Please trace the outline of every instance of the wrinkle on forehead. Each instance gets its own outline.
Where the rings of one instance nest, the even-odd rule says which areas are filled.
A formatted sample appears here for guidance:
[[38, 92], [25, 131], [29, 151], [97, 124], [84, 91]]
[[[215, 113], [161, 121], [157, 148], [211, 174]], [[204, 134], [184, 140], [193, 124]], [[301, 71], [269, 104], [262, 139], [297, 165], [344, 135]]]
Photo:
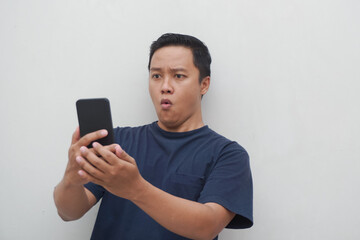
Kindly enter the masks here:
[[193, 61], [193, 55], [191, 49], [181, 46], [168, 46], [161, 48], [156, 51], [155, 52], [152, 58], [150, 66], [150, 71], [160, 70], [164, 70], [164, 68], [168, 68], [166, 69], [172, 71], [181, 69], [184, 70], [191, 68], [196, 68]]

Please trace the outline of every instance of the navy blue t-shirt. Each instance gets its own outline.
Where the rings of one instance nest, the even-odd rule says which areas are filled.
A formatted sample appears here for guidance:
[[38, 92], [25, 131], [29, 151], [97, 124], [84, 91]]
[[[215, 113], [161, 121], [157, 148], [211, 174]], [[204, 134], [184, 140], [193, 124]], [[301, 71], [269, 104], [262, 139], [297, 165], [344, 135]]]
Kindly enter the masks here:
[[[189, 132], [169, 132], [162, 130], [155, 121], [153, 124], [133, 128], [127, 127], [114, 129], [115, 142], [119, 144], [127, 153], [135, 159], [142, 177], [153, 185], [173, 195], [186, 199], [196, 201], [201, 203], [214, 202], [219, 204], [237, 214], [226, 228], [247, 228], [252, 226], [253, 222], [252, 212], [253, 206], [253, 196], [252, 179], [248, 155], [245, 149], [235, 142], [229, 140], [213, 131], [206, 126]], [[91, 191], [98, 201], [102, 198], [101, 203], [91, 239], [152, 239], [156, 240], [165, 239], [187, 239], [169, 231], [160, 225], [134, 204], [130, 201], [116, 196], [110, 193], [102, 187], [93, 183], [89, 183], [84, 186]]]

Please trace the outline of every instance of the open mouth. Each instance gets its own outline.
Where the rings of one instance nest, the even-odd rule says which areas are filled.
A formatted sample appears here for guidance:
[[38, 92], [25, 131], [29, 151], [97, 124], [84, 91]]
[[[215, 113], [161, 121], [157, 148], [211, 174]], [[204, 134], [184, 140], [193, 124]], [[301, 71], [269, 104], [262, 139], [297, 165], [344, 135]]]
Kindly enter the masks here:
[[162, 99], [161, 101], [161, 105], [163, 109], [168, 109], [172, 106], [172, 102], [168, 99]]

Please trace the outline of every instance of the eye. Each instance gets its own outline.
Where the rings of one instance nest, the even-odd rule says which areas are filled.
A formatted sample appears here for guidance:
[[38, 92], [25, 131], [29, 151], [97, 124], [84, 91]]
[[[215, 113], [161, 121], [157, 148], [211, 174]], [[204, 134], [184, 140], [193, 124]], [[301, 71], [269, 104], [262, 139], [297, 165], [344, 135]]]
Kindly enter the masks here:
[[179, 74], [175, 74], [175, 78], [180, 79], [185, 78], [185, 75]]
[[159, 79], [160, 78], [160, 74], [153, 74], [152, 77], [154, 79]]

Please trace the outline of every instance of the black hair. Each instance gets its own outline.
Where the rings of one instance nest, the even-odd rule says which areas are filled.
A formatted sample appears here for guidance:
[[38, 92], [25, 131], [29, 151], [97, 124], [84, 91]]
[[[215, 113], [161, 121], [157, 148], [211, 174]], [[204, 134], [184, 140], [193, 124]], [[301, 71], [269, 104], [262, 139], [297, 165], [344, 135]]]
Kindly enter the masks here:
[[210, 67], [211, 61], [211, 57], [209, 51], [207, 47], [203, 42], [196, 38], [192, 36], [180, 34], [170, 33], [166, 33], [161, 36], [155, 41], [151, 44], [150, 49], [149, 61], [148, 66], [148, 70], [150, 70], [150, 65], [154, 52], [163, 47], [170, 46], [182, 46], [191, 49], [193, 56], [193, 61], [195, 66], [199, 71], [199, 81], [208, 76], [210, 76], [211, 72]]

